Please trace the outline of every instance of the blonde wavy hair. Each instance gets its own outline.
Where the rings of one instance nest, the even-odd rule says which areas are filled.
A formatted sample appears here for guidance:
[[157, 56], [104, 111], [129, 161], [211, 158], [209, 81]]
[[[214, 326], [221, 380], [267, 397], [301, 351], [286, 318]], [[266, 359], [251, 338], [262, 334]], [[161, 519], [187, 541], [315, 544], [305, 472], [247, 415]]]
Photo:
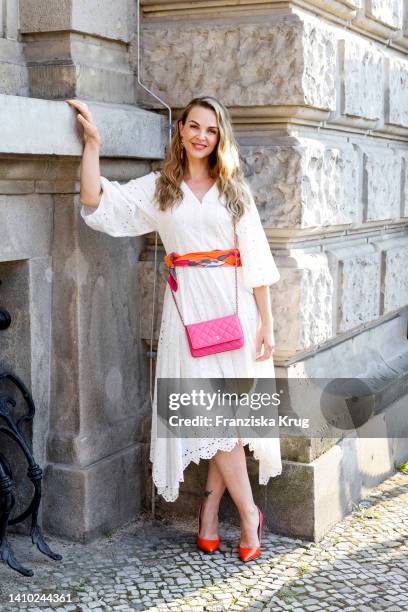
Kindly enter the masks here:
[[166, 153], [165, 159], [156, 183], [154, 199], [162, 212], [180, 203], [183, 196], [181, 186], [188, 163], [187, 157], [183, 152], [178, 124], [180, 119], [184, 127], [190, 111], [193, 107], [198, 106], [212, 110], [216, 115], [219, 132], [219, 141], [209, 157], [210, 176], [215, 179], [221, 196], [225, 195], [225, 206], [237, 223], [250, 205], [252, 195], [246, 182], [240, 166], [238, 146], [233, 133], [231, 118], [225, 106], [215, 98], [210, 96], [193, 98], [184, 109], [176, 124], [176, 129]]

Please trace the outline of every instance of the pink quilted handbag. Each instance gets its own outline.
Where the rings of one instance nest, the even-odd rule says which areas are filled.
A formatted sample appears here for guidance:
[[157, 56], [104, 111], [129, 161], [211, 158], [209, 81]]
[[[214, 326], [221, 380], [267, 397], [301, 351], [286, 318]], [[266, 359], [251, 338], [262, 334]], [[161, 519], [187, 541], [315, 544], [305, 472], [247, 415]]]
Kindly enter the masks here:
[[[180, 317], [185, 329], [192, 357], [199, 357], [221, 352], [237, 349], [243, 346], [244, 342], [244, 336], [240, 320], [238, 315], [237, 267], [235, 264], [235, 282], [236, 304], [236, 312], [232, 314], [200, 322], [185, 324], [175, 299], [173, 289], [171, 293]], [[236, 243], [235, 222], [234, 223], [234, 246], [237, 247]]]
[[185, 326], [187, 336], [192, 356], [197, 357], [240, 348], [244, 343], [244, 335], [238, 315], [234, 313], [230, 315], [209, 320], [190, 324]]

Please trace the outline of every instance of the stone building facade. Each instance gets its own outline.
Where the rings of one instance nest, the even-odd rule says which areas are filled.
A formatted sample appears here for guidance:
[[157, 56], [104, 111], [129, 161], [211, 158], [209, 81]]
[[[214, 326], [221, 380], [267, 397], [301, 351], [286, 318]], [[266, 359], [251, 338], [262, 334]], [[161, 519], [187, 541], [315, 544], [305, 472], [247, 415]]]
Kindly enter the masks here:
[[[278, 532], [317, 539], [378, 481], [386, 477], [408, 453], [406, 418], [408, 255], [408, 8], [403, 0], [304, 0], [295, 2], [208, 0], [142, 0], [141, 80], [176, 111], [197, 95], [216, 95], [231, 111], [246, 176], [251, 186], [282, 278], [271, 288], [276, 344], [274, 356], [276, 375], [283, 378], [371, 378], [382, 384], [381, 404], [367, 426], [382, 426], [382, 438], [314, 439], [311, 443], [282, 439], [284, 473], [265, 487], [257, 487], [256, 461], [248, 457], [255, 494], [266, 507], [266, 521]], [[136, 4], [131, 0], [7, 0], [0, 5], [0, 203], [0, 307], [10, 310], [14, 324], [0, 333], [0, 366], [14, 369], [31, 387], [38, 411], [31, 437], [38, 462], [46, 468], [42, 522], [48, 530], [84, 541], [131, 518], [150, 505], [148, 446], [150, 438], [147, 347], [150, 331], [153, 236], [121, 240], [93, 232], [79, 220], [79, 162], [83, 144], [72, 110], [62, 101], [70, 96], [86, 100], [102, 135], [101, 174], [123, 182], [146, 173], [163, 158], [167, 135], [166, 109], [136, 83]], [[193, 509], [205, 478], [205, 462], [187, 467], [179, 500], [170, 505], [156, 498], [157, 512], [185, 512]], [[156, 307], [155, 334], [157, 339], [163, 282]], [[227, 499], [221, 512], [232, 511]]]

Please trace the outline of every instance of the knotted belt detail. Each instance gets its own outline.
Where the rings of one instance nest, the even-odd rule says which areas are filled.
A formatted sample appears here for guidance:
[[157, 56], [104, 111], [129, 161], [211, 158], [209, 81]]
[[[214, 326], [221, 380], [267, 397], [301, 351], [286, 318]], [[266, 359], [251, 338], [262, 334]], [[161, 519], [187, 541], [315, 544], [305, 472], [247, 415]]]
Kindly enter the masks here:
[[177, 291], [178, 285], [176, 270], [176, 266], [194, 266], [207, 267], [230, 266], [242, 266], [239, 249], [232, 249], [220, 250], [216, 250], [204, 251], [181, 254], [174, 252], [165, 255], [164, 260], [169, 270], [167, 281], [173, 291]]

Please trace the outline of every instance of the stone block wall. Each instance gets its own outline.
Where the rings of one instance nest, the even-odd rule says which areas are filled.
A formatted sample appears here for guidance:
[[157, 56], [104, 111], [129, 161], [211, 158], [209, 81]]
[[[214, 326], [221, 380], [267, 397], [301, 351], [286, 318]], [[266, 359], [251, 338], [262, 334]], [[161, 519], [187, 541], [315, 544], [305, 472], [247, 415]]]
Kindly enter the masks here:
[[7, 94], [23, 96], [29, 96], [29, 77], [22, 46], [19, 35], [19, 23], [18, 0], [3, 0], [0, 4], [0, 94]]
[[[281, 280], [272, 290], [277, 340], [276, 363], [285, 367], [287, 355], [303, 354], [347, 332], [358, 333], [366, 326], [395, 315], [408, 303], [403, 264], [408, 242], [407, 191], [406, 187], [408, 126], [407, 121], [407, 32], [403, 24], [403, 0], [368, 2], [325, 2], [289, 3], [286, 10], [277, 10], [273, 2], [240, 2], [238, 6], [227, 2], [194, 2], [194, 10], [181, 2], [156, 2], [144, 1], [142, 76], [146, 84], [177, 110], [194, 96], [202, 94], [216, 95], [230, 110], [240, 145], [242, 163], [257, 202], [272, 249], [280, 264]], [[159, 109], [160, 104], [140, 91], [145, 108]], [[395, 270], [396, 260], [388, 255], [390, 249], [400, 252], [400, 270]]]
[[[407, 370], [408, 352], [406, 312], [408, 301], [406, 266], [408, 247], [407, 165], [408, 127], [407, 118], [408, 8], [402, 0], [313, 0], [280, 4], [268, 0], [231, 2], [220, 0], [186, 3], [181, 0], [143, 0], [142, 57], [142, 81], [177, 111], [197, 95], [216, 95], [229, 109], [240, 148], [242, 166], [251, 187], [282, 279], [271, 288], [276, 344], [274, 358], [277, 377], [379, 377], [384, 368], [391, 386], [395, 385], [395, 400], [406, 392], [398, 379]], [[260, 500], [268, 499], [271, 510], [266, 520], [279, 531], [319, 539], [331, 522], [325, 507], [330, 482], [331, 516], [340, 518], [364, 492], [366, 483], [394, 470], [393, 460], [408, 454], [407, 446], [395, 444], [387, 456], [386, 467], [372, 456], [372, 440], [362, 441], [353, 461], [349, 459], [350, 442], [317, 443], [318, 452], [306, 457], [301, 443], [282, 440], [282, 454], [285, 460], [284, 474], [264, 491], [254, 476], [253, 485]], [[204, 469], [191, 466], [175, 513], [193, 505], [205, 480]], [[354, 483], [347, 496], [337, 494], [345, 487], [329, 474], [334, 468]], [[138, 98], [145, 108], [160, 110], [160, 104], [140, 90]], [[405, 397], [397, 407], [387, 409], [389, 414], [400, 414]], [[288, 491], [295, 488], [298, 502], [291, 501]], [[286, 524], [278, 521], [283, 508]], [[304, 526], [298, 524], [298, 516], [305, 516]], [[172, 511], [160, 504], [162, 513]]]

